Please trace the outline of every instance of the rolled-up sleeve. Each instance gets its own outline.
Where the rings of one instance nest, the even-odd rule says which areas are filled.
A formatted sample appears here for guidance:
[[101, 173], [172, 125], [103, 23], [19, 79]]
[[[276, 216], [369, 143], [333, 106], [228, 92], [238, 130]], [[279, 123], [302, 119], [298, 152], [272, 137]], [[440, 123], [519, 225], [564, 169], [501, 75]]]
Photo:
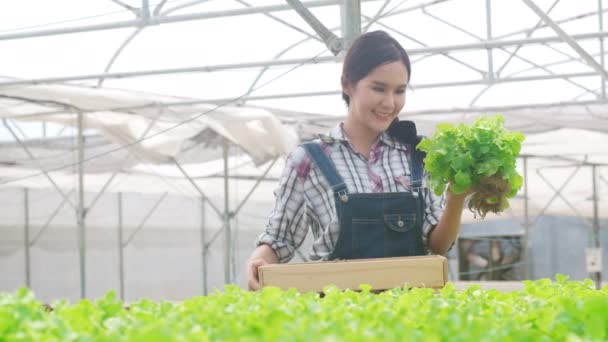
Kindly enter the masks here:
[[[430, 241], [430, 236], [438, 223], [443, 213], [445, 205], [445, 194], [438, 196], [430, 189], [425, 186], [424, 189], [425, 209], [423, 227], [423, 242], [428, 253], [430, 253], [429, 243]], [[423, 184], [427, 184], [428, 179], [428, 175], [425, 170], [423, 177]], [[451, 250], [453, 244], [450, 247]]]
[[279, 259], [279, 263], [285, 263], [289, 261], [293, 258], [295, 251], [304, 241], [308, 231], [309, 227], [306, 202], [303, 190], [302, 179], [298, 177], [298, 174], [291, 155], [287, 158], [286, 165], [280, 178], [278, 187], [274, 191], [275, 200], [274, 205], [268, 220], [265, 232], [259, 236], [256, 242], [256, 246], [266, 244], [272, 248]]

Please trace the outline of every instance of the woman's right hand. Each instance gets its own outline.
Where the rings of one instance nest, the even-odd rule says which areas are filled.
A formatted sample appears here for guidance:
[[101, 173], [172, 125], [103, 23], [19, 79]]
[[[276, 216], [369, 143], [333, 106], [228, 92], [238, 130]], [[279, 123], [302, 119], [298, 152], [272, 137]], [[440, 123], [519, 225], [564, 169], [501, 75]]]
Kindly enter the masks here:
[[257, 258], [255, 259], [250, 259], [247, 264], [248, 289], [252, 291], [256, 291], [262, 288], [259, 279], [258, 267], [269, 264], [267, 261], [261, 258]]
[[267, 245], [261, 245], [256, 248], [247, 262], [247, 269], [248, 289], [254, 291], [261, 289], [261, 285], [259, 279], [259, 275], [258, 268], [261, 266], [275, 263], [275, 264], [279, 262], [278, 258], [272, 249]]

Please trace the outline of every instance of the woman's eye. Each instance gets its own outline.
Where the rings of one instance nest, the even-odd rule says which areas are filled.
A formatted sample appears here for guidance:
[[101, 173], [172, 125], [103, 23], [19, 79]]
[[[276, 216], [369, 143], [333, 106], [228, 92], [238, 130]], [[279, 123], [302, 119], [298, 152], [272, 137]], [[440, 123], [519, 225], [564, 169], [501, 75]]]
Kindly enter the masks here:
[[380, 92], [384, 92], [384, 89], [379, 87], [375, 87], [371, 89], [375, 90], [373, 91]]
[[396, 91], [397, 94], [401, 94], [405, 93], [405, 89], [401, 89]]

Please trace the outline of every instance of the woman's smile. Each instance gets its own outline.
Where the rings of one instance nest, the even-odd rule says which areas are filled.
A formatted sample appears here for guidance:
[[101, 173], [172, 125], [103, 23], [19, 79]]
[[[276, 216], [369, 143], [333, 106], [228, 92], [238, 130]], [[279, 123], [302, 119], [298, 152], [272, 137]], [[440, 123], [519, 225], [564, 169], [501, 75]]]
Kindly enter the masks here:
[[390, 113], [379, 111], [373, 111], [372, 114], [373, 114], [377, 117], [383, 121], [388, 121], [393, 119], [395, 115], [392, 112]]

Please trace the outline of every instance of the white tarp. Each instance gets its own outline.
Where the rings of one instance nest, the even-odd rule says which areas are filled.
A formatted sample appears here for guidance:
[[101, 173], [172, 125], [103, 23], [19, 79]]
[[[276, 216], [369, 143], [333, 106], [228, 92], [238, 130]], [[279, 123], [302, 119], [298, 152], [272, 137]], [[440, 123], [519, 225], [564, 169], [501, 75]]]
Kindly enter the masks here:
[[[28, 121], [42, 121], [75, 127], [77, 123], [77, 112], [84, 113], [84, 129], [94, 129], [119, 146], [126, 147], [144, 162], [159, 163], [168, 162], [200, 144], [208, 144], [211, 136], [217, 135], [240, 147], [251, 156], [256, 164], [261, 164], [279, 155], [284, 155], [293, 149], [298, 141], [295, 132], [282, 124], [272, 113], [264, 109], [244, 107], [232, 107], [200, 104], [172, 106], [155, 105], [154, 104], [175, 102], [183, 99], [124, 91], [62, 85], [0, 87], [0, 96], [8, 99], [0, 102], [0, 117]], [[201, 161], [195, 153], [187, 153], [187, 162]], [[141, 139], [141, 143], [133, 143]]]

